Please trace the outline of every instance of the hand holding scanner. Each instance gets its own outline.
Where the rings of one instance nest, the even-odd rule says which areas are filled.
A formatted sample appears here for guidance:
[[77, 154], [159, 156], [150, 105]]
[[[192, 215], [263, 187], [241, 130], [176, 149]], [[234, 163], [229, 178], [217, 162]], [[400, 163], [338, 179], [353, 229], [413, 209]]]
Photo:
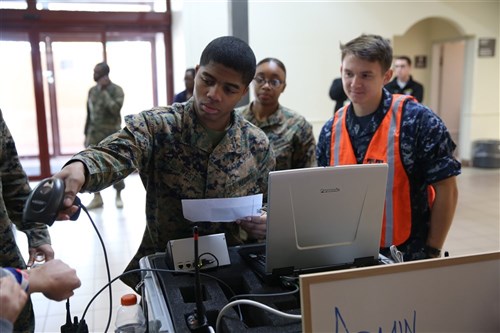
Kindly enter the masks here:
[[[53, 224], [58, 214], [59, 210], [63, 208], [64, 194], [65, 188], [63, 180], [56, 178], [48, 178], [43, 180], [33, 189], [28, 198], [23, 211], [23, 220], [26, 222], [42, 222], [50, 226]], [[71, 216], [70, 220], [75, 220], [79, 217], [81, 204], [80, 199], [76, 196], [74, 204], [80, 208]]]

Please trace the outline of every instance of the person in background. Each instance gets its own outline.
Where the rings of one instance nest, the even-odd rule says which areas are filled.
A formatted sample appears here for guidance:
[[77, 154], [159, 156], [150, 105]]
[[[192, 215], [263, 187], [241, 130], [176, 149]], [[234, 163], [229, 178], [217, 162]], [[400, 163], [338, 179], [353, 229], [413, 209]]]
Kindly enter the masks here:
[[[28, 223], [23, 220], [23, 210], [31, 190], [28, 178], [20, 162], [14, 140], [3, 117], [2, 111], [0, 109], [0, 266], [23, 269], [34, 264], [36, 256], [42, 256], [47, 262], [55, 258], [47, 226], [43, 223]], [[34, 317], [31, 300], [28, 299], [14, 326], [15, 331], [28, 332], [34, 332]], [[29, 256], [27, 266], [20, 250], [17, 245], [14, 232], [14, 225], [27, 236]]]
[[330, 98], [336, 102], [334, 109], [334, 113], [335, 112], [343, 106], [348, 99], [347, 96], [344, 91], [341, 78], [338, 78], [334, 79], [330, 88], [329, 93]]
[[283, 63], [275, 58], [265, 58], [257, 64], [256, 73], [253, 84], [255, 100], [249, 104], [237, 109], [243, 117], [264, 131], [268, 137], [276, 156], [276, 170], [303, 168], [316, 166], [316, 158], [315, 153], [316, 145], [312, 126], [303, 116], [279, 103], [279, 98], [286, 88], [286, 69]]
[[[266, 134], [233, 111], [234, 107], [248, 91], [248, 86], [254, 77], [256, 65], [254, 53], [246, 43], [236, 37], [227, 36], [217, 38], [210, 42], [201, 54], [200, 63], [196, 68], [193, 97], [184, 103], [176, 103], [166, 107], [158, 107], [125, 117], [126, 126], [120, 131], [77, 154], [55, 176], [65, 181], [65, 208], [71, 207], [77, 193], [81, 191], [97, 191], [124, 178], [132, 172], [138, 171], [146, 190], [146, 229], [138, 251], [125, 270], [139, 269], [139, 260], [145, 256], [164, 251], [168, 240], [192, 237], [192, 223], [183, 217], [182, 199], [228, 198], [267, 193], [268, 174], [275, 166], [274, 154]], [[243, 217], [233, 223], [200, 223], [198, 227], [200, 235], [207, 234], [224, 233], [229, 246], [265, 239], [267, 217], [263, 216]], [[121, 279], [133, 289], [141, 281], [140, 273], [129, 273]], [[64, 220], [71, 215], [63, 208], [58, 217], [65, 213]]]
[[387, 163], [389, 167], [389, 176], [381, 243], [381, 253], [389, 257], [390, 245], [396, 245], [404, 255], [404, 261], [439, 257], [453, 219], [458, 195], [456, 177], [461, 171], [461, 164], [452, 156], [456, 146], [443, 122], [433, 111], [419, 103], [411, 96], [390, 94], [383, 86], [392, 78], [392, 49], [388, 41], [377, 35], [362, 35], [341, 46], [341, 71], [344, 89], [351, 102], [335, 113], [322, 128], [318, 141], [317, 156], [319, 166], [330, 166], [346, 164], [377, 163]]
[[[95, 66], [93, 77], [96, 84], [89, 90], [87, 104], [87, 116], [84, 133], [85, 135], [85, 147], [97, 144], [106, 137], [120, 129], [121, 125], [121, 111], [124, 101], [124, 93], [122, 88], [111, 81], [109, 77], [110, 68], [106, 63], [102, 62]], [[125, 181], [121, 180], [112, 185], [116, 190], [115, 204], [117, 208], [123, 208], [123, 202], [121, 196], [121, 192], [125, 187]], [[86, 206], [89, 210], [103, 207], [103, 201], [100, 192], [95, 192], [92, 201]]]
[[186, 101], [193, 96], [195, 69], [193, 68], [188, 68], [185, 72], [184, 80], [185, 86], [185, 90], [175, 95], [173, 102], [176, 103], [176, 102], [181, 103]]
[[60, 260], [56, 259], [48, 261], [44, 264], [28, 270], [15, 269], [11, 267], [4, 268], [0, 267], [0, 332], [5, 333], [13, 332], [13, 325], [26, 303], [28, 299], [28, 294], [39, 292], [43, 293], [47, 298], [57, 301], [65, 300], [73, 295], [75, 289], [80, 287], [81, 282], [76, 273], [76, 271]]
[[416, 81], [414, 81], [411, 75], [412, 62], [408, 56], [397, 56], [394, 62], [394, 72], [395, 76], [393, 80], [386, 84], [385, 88], [391, 93], [396, 94], [410, 95], [416, 98], [418, 102], [423, 103], [423, 98], [424, 90], [423, 85]]

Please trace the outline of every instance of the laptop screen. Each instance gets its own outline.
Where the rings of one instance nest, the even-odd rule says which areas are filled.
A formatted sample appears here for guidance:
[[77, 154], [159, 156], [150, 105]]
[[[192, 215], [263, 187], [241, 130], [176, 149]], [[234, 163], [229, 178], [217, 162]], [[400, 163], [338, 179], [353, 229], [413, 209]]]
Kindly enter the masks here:
[[274, 269], [281, 269], [292, 266], [296, 271], [350, 264], [361, 258], [378, 258], [384, 207], [388, 168], [388, 164], [359, 164], [328, 167], [320, 167], [274, 171], [269, 174], [268, 203], [268, 222], [266, 244], [266, 273], [272, 273]]

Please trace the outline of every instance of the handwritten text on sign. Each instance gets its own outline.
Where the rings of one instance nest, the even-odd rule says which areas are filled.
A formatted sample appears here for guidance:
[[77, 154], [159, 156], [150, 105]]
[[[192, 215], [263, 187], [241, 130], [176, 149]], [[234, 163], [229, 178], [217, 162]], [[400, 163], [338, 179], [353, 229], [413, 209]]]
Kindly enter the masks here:
[[[416, 311], [413, 311], [413, 318], [409, 320], [405, 319], [401, 320], [394, 320], [389, 330], [384, 331], [382, 327], [378, 327], [378, 330], [370, 331], [371, 330], [366, 330], [355, 332], [358, 333], [370, 333], [374, 332], [381, 333], [387, 332], [394, 333], [416, 333]], [[348, 326], [342, 316], [339, 308], [335, 306], [335, 333], [351, 333], [348, 328]]]

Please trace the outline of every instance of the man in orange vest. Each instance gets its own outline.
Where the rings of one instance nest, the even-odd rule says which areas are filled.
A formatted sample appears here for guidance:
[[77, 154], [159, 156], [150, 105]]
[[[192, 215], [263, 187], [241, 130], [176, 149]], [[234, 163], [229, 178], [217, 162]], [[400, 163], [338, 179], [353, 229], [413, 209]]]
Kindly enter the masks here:
[[317, 148], [318, 166], [367, 163], [388, 163], [389, 169], [381, 243], [381, 253], [388, 255], [390, 246], [395, 245], [404, 254], [404, 261], [439, 257], [454, 216], [458, 195], [456, 177], [461, 171], [461, 163], [454, 158], [453, 153], [456, 146], [443, 122], [428, 108], [420, 104], [411, 96], [393, 95], [383, 88], [392, 77], [392, 49], [388, 41], [377, 35], [362, 35], [341, 46], [342, 57], [341, 72], [344, 89], [351, 103], [340, 109], [323, 127], [319, 137]]

